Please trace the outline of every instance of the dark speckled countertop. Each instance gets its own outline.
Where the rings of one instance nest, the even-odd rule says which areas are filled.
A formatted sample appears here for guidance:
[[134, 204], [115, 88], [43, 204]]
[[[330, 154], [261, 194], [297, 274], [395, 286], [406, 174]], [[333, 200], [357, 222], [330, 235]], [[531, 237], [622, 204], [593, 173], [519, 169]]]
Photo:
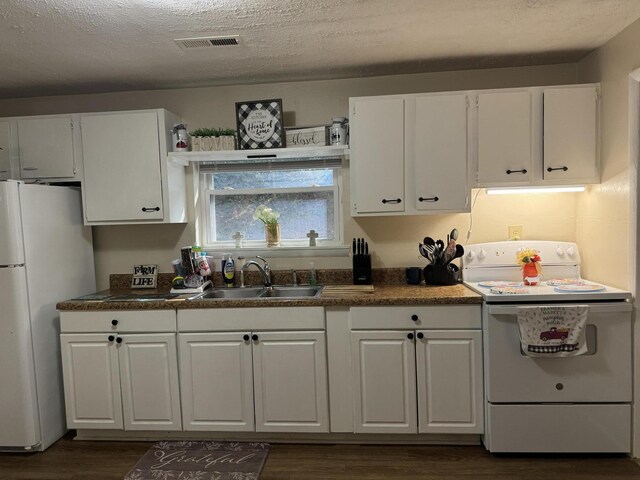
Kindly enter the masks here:
[[[416, 305], [481, 304], [481, 296], [461, 284], [452, 286], [420, 286], [389, 284], [375, 285], [373, 293], [355, 293], [346, 295], [332, 296], [324, 293], [318, 298], [294, 298], [226, 299], [184, 300], [130, 302], [70, 300], [58, 303], [57, 308], [63, 311], [124, 310], [187, 309], [261, 307], [286, 306], [328, 306], [399, 305]], [[101, 292], [104, 296], [130, 293], [132, 290], [118, 289], [113, 289]], [[150, 290], [144, 293], [166, 293], [166, 290]]]

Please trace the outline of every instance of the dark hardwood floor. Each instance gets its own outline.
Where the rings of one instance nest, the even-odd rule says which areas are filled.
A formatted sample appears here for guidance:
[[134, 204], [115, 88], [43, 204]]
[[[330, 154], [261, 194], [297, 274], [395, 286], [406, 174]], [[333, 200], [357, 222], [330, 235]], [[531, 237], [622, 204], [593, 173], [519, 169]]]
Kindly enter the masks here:
[[[576, 480], [591, 480], [640, 479], [640, 466], [630, 459], [622, 456], [493, 456], [479, 446], [387, 446], [274, 444], [260, 480], [286, 480], [401, 479], [436, 480], [469, 479]], [[151, 442], [102, 442], [74, 441], [68, 435], [42, 454], [0, 454], [0, 480], [122, 480], [124, 476], [150, 446]]]

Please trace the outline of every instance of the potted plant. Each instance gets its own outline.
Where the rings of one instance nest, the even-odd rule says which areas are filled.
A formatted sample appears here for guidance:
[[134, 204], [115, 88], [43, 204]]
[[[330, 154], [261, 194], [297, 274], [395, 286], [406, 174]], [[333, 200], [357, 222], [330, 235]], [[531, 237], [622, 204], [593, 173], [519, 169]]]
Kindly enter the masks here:
[[280, 213], [264, 205], [260, 205], [256, 210], [253, 216], [254, 219], [262, 221], [265, 226], [265, 234], [267, 243], [267, 247], [279, 246], [281, 238], [279, 221]]
[[235, 150], [235, 130], [231, 129], [198, 128], [188, 133], [192, 139], [192, 151], [210, 151], [231, 150]]

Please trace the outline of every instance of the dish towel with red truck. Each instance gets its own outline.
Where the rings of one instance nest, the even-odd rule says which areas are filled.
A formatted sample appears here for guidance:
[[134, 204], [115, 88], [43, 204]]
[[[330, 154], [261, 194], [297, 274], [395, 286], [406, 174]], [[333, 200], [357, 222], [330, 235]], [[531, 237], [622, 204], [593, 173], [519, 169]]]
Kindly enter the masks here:
[[517, 314], [522, 352], [526, 355], [534, 357], [564, 357], [581, 355], [587, 352], [586, 337], [586, 326], [589, 309], [588, 305], [556, 306], [550, 305], [546, 306], [518, 307]]

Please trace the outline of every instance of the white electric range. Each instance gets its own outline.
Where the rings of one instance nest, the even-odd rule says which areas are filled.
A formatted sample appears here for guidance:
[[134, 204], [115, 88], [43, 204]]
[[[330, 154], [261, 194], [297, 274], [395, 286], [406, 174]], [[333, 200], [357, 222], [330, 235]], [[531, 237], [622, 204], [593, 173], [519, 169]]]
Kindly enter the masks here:
[[[576, 243], [544, 241], [511, 241], [468, 245], [463, 260], [463, 279], [465, 285], [483, 296], [483, 345], [486, 425], [483, 440], [490, 452], [630, 452], [632, 383], [632, 297], [629, 292], [582, 279], [580, 275], [580, 255]], [[521, 350], [517, 317], [518, 308], [533, 305], [589, 305], [589, 313], [586, 331], [587, 353], [580, 356], [557, 358], [529, 357]], [[522, 272], [516, 260], [517, 253], [523, 249], [533, 249], [541, 256], [542, 273], [540, 286], [525, 286], [522, 282]]]

